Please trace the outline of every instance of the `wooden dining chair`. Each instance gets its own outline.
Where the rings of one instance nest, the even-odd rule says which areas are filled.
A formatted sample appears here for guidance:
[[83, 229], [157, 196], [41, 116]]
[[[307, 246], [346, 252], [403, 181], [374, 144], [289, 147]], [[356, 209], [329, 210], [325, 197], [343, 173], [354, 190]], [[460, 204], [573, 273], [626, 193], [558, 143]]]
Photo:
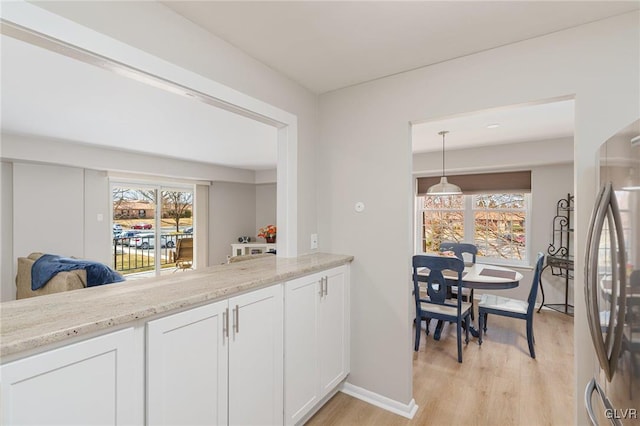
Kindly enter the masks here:
[[509, 298], [488, 294], [484, 294], [478, 305], [479, 325], [479, 343], [481, 346], [483, 331], [487, 332], [487, 320], [488, 314], [498, 315], [515, 318], [522, 319], [526, 321], [527, 340], [531, 357], [535, 358], [533, 321], [534, 317], [533, 315], [537, 296], [537, 291], [544, 258], [544, 253], [538, 253], [533, 280], [527, 301]]
[[[445, 242], [440, 244], [440, 251], [453, 251], [457, 257], [465, 262], [465, 254], [470, 255], [471, 263], [475, 265], [478, 251], [477, 247], [473, 244], [469, 243]], [[474, 289], [462, 288], [463, 301], [471, 303], [472, 306], [471, 315], [472, 320], [475, 319], [474, 312]], [[454, 297], [457, 297], [457, 289], [451, 288]]]
[[[415, 352], [419, 347], [422, 321], [432, 319], [456, 323], [458, 354], [458, 362], [462, 363], [462, 326], [464, 321], [465, 335], [465, 343], [469, 342], [469, 331], [471, 303], [463, 302], [461, 298], [453, 299], [447, 298], [447, 278], [450, 284], [453, 280], [459, 292], [462, 288], [462, 273], [464, 269], [464, 262], [457, 258], [425, 255], [414, 255], [413, 260], [413, 273], [414, 295], [416, 307], [415, 332]], [[420, 267], [429, 269], [428, 275], [418, 274]], [[421, 291], [420, 284], [426, 285], [426, 296]], [[443, 271], [450, 271], [446, 280]]]

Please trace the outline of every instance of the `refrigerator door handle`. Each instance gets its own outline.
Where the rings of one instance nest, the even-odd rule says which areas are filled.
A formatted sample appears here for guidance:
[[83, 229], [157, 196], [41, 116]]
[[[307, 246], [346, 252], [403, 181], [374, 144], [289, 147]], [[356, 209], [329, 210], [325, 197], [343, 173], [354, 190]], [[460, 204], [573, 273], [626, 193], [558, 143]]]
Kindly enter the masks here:
[[623, 225], [619, 207], [615, 193], [612, 188], [611, 194], [610, 204], [615, 230], [615, 237], [611, 234], [611, 241], [615, 241], [611, 248], [612, 252], [613, 266], [612, 270], [613, 274], [613, 281], [618, 283], [617, 287], [618, 291], [613, 297], [612, 305], [616, 305], [618, 308], [615, 326], [614, 340], [612, 350], [611, 357], [614, 361], [612, 367], [612, 377], [615, 372], [617, 363], [622, 349], [622, 341], [625, 321], [627, 301], [626, 293], [627, 287], [626, 262], [626, 254]]
[[607, 185], [602, 188], [597, 198], [596, 206], [593, 211], [587, 236], [587, 255], [585, 267], [585, 297], [587, 318], [594, 348], [600, 365], [609, 379], [610, 376], [610, 369], [602, 336], [600, 320], [599, 308], [597, 304], [598, 290], [598, 272], [597, 268], [600, 237], [602, 230], [608, 207], [607, 197], [608, 198], [611, 187]]
[[[593, 392], [597, 392], [602, 402], [606, 412], [611, 413], [615, 412], [612, 404], [605, 394], [603, 390], [597, 382], [595, 378], [592, 378], [585, 388], [585, 404], [588, 416], [593, 426], [598, 426], [598, 422], [594, 410], [592, 402]], [[611, 416], [610, 421], [614, 426], [621, 426], [623, 425], [620, 419], [616, 418], [616, 416]]]
[[[604, 186], [599, 194], [597, 203], [591, 218], [587, 242], [587, 255], [585, 269], [585, 294], [588, 322], [594, 346], [600, 365], [608, 380], [611, 380], [616, 369], [621, 347], [625, 311], [626, 279], [625, 268], [624, 239], [621, 219], [616, 197], [611, 182]], [[605, 220], [610, 223], [609, 230], [611, 235], [612, 246], [613, 275], [611, 300], [612, 304], [607, 329], [607, 341], [604, 342], [601, 327], [600, 308], [598, 304], [599, 281], [598, 266], [598, 255], [600, 242]], [[619, 267], [619, 271], [614, 270]]]
[[[600, 216], [606, 214], [606, 206], [603, 201], [607, 187], [602, 187], [596, 199], [596, 203], [590, 219], [586, 245], [585, 280], [585, 286], [584, 286], [587, 317], [591, 331], [592, 324], [598, 324], [593, 321], [597, 318], [592, 318], [592, 302], [591, 291], [597, 279], [597, 248], [599, 243], [594, 237], [596, 225]], [[595, 344], [596, 339], [593, 339]], [[592, 339], [594, 337], [592, 332]]]

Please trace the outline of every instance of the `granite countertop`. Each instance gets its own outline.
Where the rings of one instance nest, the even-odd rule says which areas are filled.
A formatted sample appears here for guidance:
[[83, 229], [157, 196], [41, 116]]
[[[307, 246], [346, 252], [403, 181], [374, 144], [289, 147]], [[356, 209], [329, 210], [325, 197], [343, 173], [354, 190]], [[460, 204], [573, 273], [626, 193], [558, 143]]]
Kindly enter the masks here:
[[317, 253], [293, 258], [283, 258], [271, 256], [224, 265], [219, 265], [192, 271], [179, 271], [174, 274], [125, 282], [0, 303], [0, 357], [34, 349], [72, 337], [88, 334], [159, 314], [190, 307], [204, 302], [227, 298], [251, 290], [256, 289], [348, 263], [354, 260], [352, 256], [321, 253]]

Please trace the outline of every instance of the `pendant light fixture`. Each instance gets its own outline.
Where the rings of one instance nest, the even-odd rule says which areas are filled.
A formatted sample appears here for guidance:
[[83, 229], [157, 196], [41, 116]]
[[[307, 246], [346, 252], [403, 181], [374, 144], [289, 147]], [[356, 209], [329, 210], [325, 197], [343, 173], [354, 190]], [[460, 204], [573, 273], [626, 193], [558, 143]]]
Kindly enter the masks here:
[[445, 135], [450, 132], [444, 130], [437, 133], [442, 136], [442, 145], [443, 143], [442, 152], [442, 174], [440, 182], [428, 188], [427, 195], [457, 195], [462, 194], [461, 188], [454, 184], [448, 182], [447, 178], [445, 174]]

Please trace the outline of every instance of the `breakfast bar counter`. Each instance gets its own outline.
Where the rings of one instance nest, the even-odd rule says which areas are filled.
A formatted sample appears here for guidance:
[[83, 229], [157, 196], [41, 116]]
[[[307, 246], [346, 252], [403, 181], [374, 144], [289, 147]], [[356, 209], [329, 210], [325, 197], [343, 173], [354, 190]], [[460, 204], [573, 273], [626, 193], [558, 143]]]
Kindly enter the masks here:
[[0, 304], [0, 356], [4, 357], [26, 351], [32, 351], [44, 346], [71, 338], [103, 331], [157, 315], [185, 309], [290, 280], [331, 268], [347, 264], [353, 260], [353, 256], [322, 253], [316, 253], [292, 258], [283, 258], [272, 256], [230, 264], [213, 266], [193, 271], [179, 272], [165, 276], [130, 281], [7, 302]]

